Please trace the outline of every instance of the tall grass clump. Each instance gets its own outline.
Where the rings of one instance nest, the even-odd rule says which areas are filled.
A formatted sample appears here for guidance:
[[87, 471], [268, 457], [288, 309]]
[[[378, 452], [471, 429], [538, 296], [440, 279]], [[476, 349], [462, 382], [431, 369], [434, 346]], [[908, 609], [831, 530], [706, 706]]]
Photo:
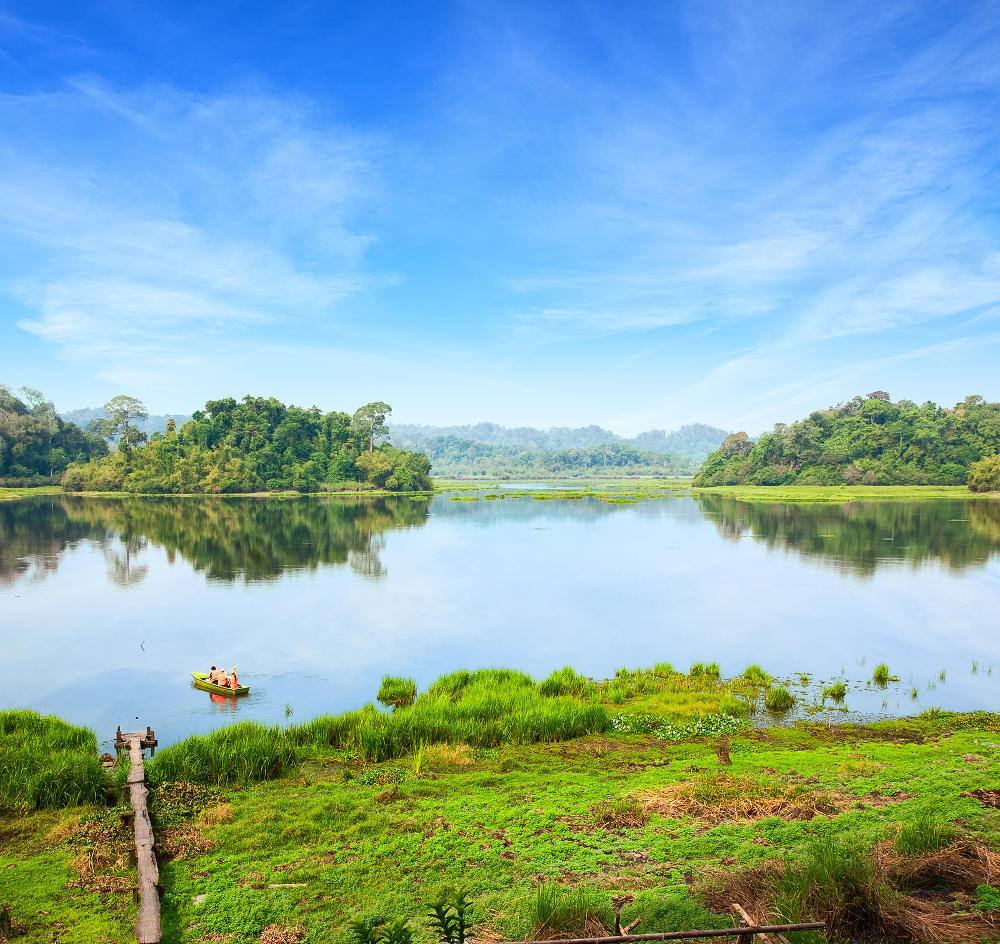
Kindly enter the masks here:
[[847, 690], [843, 680], [836, 680], [832, 685], [822, 688], [822, 697], [824, 700], [828, 697], [837, 702], [843, 701], [846, 696]]
[[905, 856], [914, 857], [932, 854], [949, 845], [955, 837], [955, 830], [951, 825], [937, 818], [928, 812], [923, 812], [901, 825], [894, 843], [896, 851]]
[[92, 730], [71, 725], [53, 716], [43, 716], [33, 711], [9, 710], [0, 712], [0, 806], [15, 809], [56, 808], [103, 802], [105, 790], [112, 781], [100, 761], [96, 736]]
[[720, 669], [717, 663], [704, 664], [699, 662], [692, 665], [688, 674], [693, 677], [705, 677], [718, 679], [720, 676]]
[[886, 663], [879, 663], [873, 671], [872, 680], [877, 686], [885, 687], [892, 678], [890, 671]]
[[614, 917], [608, 896], [598, 890], [581, 886], [574, 889], [567, 889], [554, 882], [541, 882], [537, 887], [534, 896], [527, 901], [521, 914], [521, 920], [525, 932], [535, 939], [544, 939], [564, 937], [598, 936], [606, 933], [613, 923]]
[[377, 696], [377, 700], [388, 707], [395, 709], [412, 705], [416, 697], [416, 682], [411, 678], [403, 678], [386, 675], [383, 679]]
[[794, 706], [796, 699], [786, 687], [777, 687], [768, 691], [765, 701], [765, 707], [772, 712], [785, 712], [789, 710]]
[[194, 736], [160, 751], [146, 767], [150, 781], [155, 784], [168, 781], [181, 780], [221, 785], [245, 785], [258, 781], [280, 778], [298, 769], [301, 755], [292, 730], [246, 721], [222, 728], [203, 736]]
[[751, 664], [745, 669], [740, 678], [744, 683], [751, 686], [764, 688], [769, 686], [773, 682], [771, 677], [759, 664]]
[[315, 742], [359, 753], [364, 758], [374, 763], [411, 753], [422, 743], [462, 743], [474, 748], [493, 748], [501, 745], [559, 741], [606, 731], [611, 723], [605, 707], [597, 703], [569, 696], [543, 694], [528, 675], [507, 670], [488, 669], [469, 673], [454, 673], [439, 680], [411, 706], [386, 715], [371, 707], [337, 717], [316, 718], [293, 735], [303, 742]]
[[775, 911], [780, 919], [789, 923], [825, 919], [829, 940], [867, 940], [893, 936], [889, 932], [897, 909], [895, 892], [889, 887], [873, 859], [862, 851], [856, 843], [831, 837], [817, 837], [811, 840], [804, 855], [786, 862], [785, 869], [775, 882]]
[[592, 681], [576, 672], [572, 667], [567, 666], [555, 671], [540, 684], [539, 690], [542, 695], [547, 697], [558, 696], [573, 696], [580, 697], [596, 691], [596, 687]]

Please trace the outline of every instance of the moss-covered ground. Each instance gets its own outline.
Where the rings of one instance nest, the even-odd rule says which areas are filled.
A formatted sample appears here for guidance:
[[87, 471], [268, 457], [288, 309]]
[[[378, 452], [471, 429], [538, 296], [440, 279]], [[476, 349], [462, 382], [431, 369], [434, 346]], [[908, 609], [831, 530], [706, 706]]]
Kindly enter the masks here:
[[[165, 941], [347, 941], [349, 919], [411, 917], [421, 939], [431, 939], [425, 914], [444, 886], [464, 885], [473, 895], [478, 919], [475, 934], [492, 940], [525, 938], [535, 932], [540, 887], [581, 888], [606, 916], [613, 896], [627, 896], [621, 919], [643, 916], [641, 931], [721, 925], [731, 921], [708, 906], [719, 871], [732, 874], [774, 858], [800, 859], [813, 837], [842, 837], [854, 849], [870, 850], [923, 817], [989, 848], [1000, 843], [1000, 811], [967, 793], [1000, 786], [1000, 717], [932, 713], [917, 719], [863, 726], [797, 725], [729, 736], [670, 741], [636, 735], [590, 736], [560, 743], [478, 750], [462, 745], [434, 744], [377, 766], [341, 752], [318, 754], [295, 775], [238, 789], [164, 783], [153, 802], [159, 840], [164, 848], [162, 874]], [[82, 809], [5, 816], [0, 822], [0, 904], [8, 904], [27, 941], [127, 941], [134, 917], [115, 810]], [[977, 903], [948, 888], [949, 906], [967, 913]]]

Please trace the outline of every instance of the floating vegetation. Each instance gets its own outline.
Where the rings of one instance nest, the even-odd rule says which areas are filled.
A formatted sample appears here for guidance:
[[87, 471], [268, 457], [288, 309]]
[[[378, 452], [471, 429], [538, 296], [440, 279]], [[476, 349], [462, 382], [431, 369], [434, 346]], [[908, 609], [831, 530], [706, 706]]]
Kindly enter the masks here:
[[478, 502], [480, 499], [476, 496], [451, 496], [450, 500], [456, 502]]

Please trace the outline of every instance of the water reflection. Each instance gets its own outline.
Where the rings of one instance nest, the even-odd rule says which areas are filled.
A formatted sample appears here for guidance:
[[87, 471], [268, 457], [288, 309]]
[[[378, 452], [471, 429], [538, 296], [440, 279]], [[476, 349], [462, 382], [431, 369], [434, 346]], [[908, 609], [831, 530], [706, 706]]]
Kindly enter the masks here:
[[824, 561], [843, 571], [865, 576], [874, 574], [881, 567], [905, 562], [913, 566], [936, 560], [954, 572], [981, 566], [1000, 549], [1000, 502], [989, 500], [941, 500], [852, 502], [847, 504], [746, 502], [715, 493], [694, 494], [704, 514], [713, 520], [721, 537], [734, 541], [749, 533], [772, 549], [793, 550], [804, 556]]
[[424, 525], [430, 499], [391, 499], [327, 500], [138, 498], [104, 499], [58, 496], [0, 504], [0, 582], [9, 584], [21, 578], [42, 579], [56, 570], [62, 553], [82, 541], [91, 541], [103, 549], [109, 579], [123, 588], [141, 583], [149, 573], [144, 554], [150, 544], [164, 548], [171, 563], [177, 554], [212, 581], [267, 581], [291, 571], [346, 564], [365, 578], [379, 579], [386, 573], [379, 554], [385, 547], [384, 531]]

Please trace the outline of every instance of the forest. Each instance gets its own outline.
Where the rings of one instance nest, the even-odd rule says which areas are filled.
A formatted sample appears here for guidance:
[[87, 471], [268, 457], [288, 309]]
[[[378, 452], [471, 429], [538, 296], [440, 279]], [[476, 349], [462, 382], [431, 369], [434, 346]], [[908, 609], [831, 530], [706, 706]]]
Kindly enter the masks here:
[[744, 431], [730, 435], [703, 463], [694, 482], [696, 486], [740, 485], [813, 485], [868, 484], [960, 485], [969, 482], [978, 490], [988, 490], [991, 479], [986, 473], [996, 465], [992, 459], [1000, 450], [1000, 406], [977, 395], [969, 396], [949, 409], [928, 401], [920, 405], [908, 400], [893, 401], [883, 390], [822, 410], [790, 425], [779, 424], [753, 442]]
[[351, 414], [285, 405], [274, 398], [245, 397], [240, 401], [230, 398], [209, 401], [180, 427], [168, 419], [166, 431], [148, 437], [134, 423], [147, 415], [142, 403], [130, 397], [117, 397], [104, 407], [109, 419], [95, 421], [104, 436], [118, 441], [118, 449], [102, 458], [70, 465], [61, 479], [66, 491], [121, 491], [140, 494], [239, 493], [288, 490], [309, 492], [350, 487], [396, 491], [424, 490], [431, 487], [429, 460], [424, 454], [392, 447], [386, 440], [388, 433], [385, 421], [392, 408], [381, 402], [367, 404]]
[[0, 384], [0, 484], [12, 486], [28, 486], [54, 483], [71, 462], [84, 462], [107, 455], [109, 450], [103, 438], [59, 417], [52, 402], [47, 400], [42, 392], [28, 387], [21, 387], [17, 396], [7, 385]]
[[505, 445], [491, 445], [449, 435], [418, 440], [421, 449], [430, 459], [435, 475], [446, 477], [488, 476], [502, 479], [523, 476], [540, 477], [609, 476], [618, 477], [643, 474], [656, 475], [691, 475], [697, 470], [697, 463], [676, 454], [648, 450], [644, 451], [621, 443], [610, 442], [599, 445], [540, 451]]

